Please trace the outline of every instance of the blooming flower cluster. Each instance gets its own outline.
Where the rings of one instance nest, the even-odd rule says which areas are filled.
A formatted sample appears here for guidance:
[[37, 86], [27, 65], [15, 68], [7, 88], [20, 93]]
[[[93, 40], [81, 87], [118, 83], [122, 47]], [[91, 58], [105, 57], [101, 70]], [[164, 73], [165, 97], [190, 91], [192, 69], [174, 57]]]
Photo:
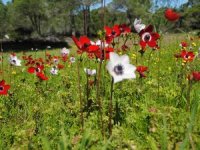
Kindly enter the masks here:
[[160, 35], [158, 33], [154, 32], [153, 31], [153, 27], [154, 26], [150, 25], [147, 26], [141, 23], [141, 19], [137, 20], [139, 19], [135, 19], [134, 23], [134, 27], [138, 34], [139, 34], [140, 38], [140, 45], [142, 50], [140, 51], [143, 52], [144, 52], [146, 47], [147, 46], [148, 46], [154, 49], [158, 49], [159, 48], [158, 45], [157, 41], [160, 37]]

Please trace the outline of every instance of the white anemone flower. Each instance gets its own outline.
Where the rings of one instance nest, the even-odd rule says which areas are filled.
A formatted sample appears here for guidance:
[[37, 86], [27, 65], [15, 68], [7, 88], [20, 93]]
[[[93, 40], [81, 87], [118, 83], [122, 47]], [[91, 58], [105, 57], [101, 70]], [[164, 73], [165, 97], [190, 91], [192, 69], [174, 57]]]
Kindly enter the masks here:
[[9, 60], [10, 64], [16, 66], [21, 66], [21, 60], [18, 59], [16, 55], [12, 55], [11, 53]]
[[55, 66], [51, 68], [50, 73], [53, 75], [57, 75], [58, 73], [58, 71], [57, 66], [56, 68]]
[[141, 24], [142, 20], [141, 19], [137, 19], [137, 17], [134, 21], [134, 27], [135, 29], [138, 33], [146, 27], [145, 24]]
[[122, 81], [124, 79], [132, 79], [136, 78], [135, 72], [136, 68], [135, 66], [129, 63], [129, 57], [126, 55], [119, 56], [119, 55], [113, 52], [111, 52], [110, 55], [110, 59], [106, 67], [111, 76], [114, 78], [114, 83], [116, 83]]
[[75, 57], [70, 57], [70, 61], [71, 63], [75, 63], [75, 59], [76, 61]]
[[92, 69], [84, 68], [85, 73], [90, 76], [92, 76], [96, 74], [96, 70], [94, 69]]
[[61, 55], [64, 56], [69, 54], [70, 52], [70, 50], [65, 47], [61, 49]]

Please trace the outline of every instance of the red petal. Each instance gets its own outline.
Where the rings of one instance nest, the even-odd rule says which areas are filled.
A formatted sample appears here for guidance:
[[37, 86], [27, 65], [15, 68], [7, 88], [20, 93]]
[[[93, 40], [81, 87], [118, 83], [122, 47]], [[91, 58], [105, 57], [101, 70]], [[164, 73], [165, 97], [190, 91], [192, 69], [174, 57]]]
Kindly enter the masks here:
[[37, 77], [42, 80], [48, 80], [48, 76], [47, 78], [43, 73], [39, 72], [38, 74], [37, 72]]
[[112, 31], [112, 29], [110, 27], [106, 26], [104, 28], [105, 32], [106, 30], [106, 35], [110, 35]]
[[194, 72], [192, 73], [194, 80], [199, 81], [200, 79], [200, 72]]
[[152, 40], [147, 43], [149, 47], [153, 47], [152, 48], [156, 47], [157, 44], [155, 40]]
[[151, 33], [152, 38], [155, 40], [159, 39], [160, 37], [160, 35], [159, 34], [155, 32], [156, 33]]
[[72, 39], [78, 48], [81, 49], [82, 45], [75, 36], [72, 36]]
[[2, 80], [0, 83], [0, 85], [4, 86], [5, 84], [5, 80]]
[[95, 45], [90, 45], [88, 49], [88, 52], [91, 53], [99, 50], [100, 49], [99, 46]]
[[80, 39], [81, 40], [79, 40], [82, 45], [86, 44], [90, 44], [90, 39], [86, 36], [81, 36]]
[[35, 68], [33, 67], [29, 67], [28, 70], [29, 73], [34, 73], [35, 72]]
[[142, 47], [143, 50], [146, 46], [146, 42], [145, 42], [141, 40], [140, 42], [140, 46]]
[[143, 33], [148, 32], [152, 32], [153, 30], [153, 26], [152, 25], [148, 25], [145, 29], [141, 30], [139, 34], [140, 36], [141, 37]]
[[179, 19], [180, 17], [180, 15], [172, 10], [173, 9], [168, 8], [167, 10], [166, 8], [165, 15], [166, 19], [170, 21], [175, 21]]

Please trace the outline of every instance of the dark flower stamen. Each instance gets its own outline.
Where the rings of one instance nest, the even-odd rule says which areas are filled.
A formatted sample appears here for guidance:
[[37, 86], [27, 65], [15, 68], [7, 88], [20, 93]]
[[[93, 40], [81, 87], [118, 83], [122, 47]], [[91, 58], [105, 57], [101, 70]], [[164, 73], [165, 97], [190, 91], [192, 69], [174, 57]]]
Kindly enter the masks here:
[[0, 91], [3, 91], [4, 89], [4, 87], [2, 86], [0, 86]]
[[117, 33], [114, 31], [112, 31], [111, 34], [114, 35]]
[[186, 55], [185, 58], [187, 59], [191, 56], [188, 55]]
[[121, 64], [119, 64], [114, 67], [114, 71], [116, 74], [117, 75], [123, 75], [124, 68], [123, 67]]
[[90, 46], [90, 45], [91, 44], [85, 43], [83, 47], [86, 48]]
[[151, 37], [149, 36], [151, 35], [146, 35], [144, 38], [144, 39], [146, 42], [149, 41]]
[[16, 64], [16, 60], [12, 60], [13, 63]]
[[35, 70], [36, 72], [40, 72], [40, 68], [36, 68]]

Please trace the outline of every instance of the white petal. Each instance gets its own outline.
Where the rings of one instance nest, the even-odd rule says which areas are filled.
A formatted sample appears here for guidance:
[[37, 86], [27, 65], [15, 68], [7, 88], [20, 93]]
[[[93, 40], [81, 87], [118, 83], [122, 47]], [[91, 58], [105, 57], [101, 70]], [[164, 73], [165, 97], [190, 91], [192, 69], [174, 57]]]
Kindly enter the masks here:
[[21, 60], [16, 60], [16, 66], [21, 66]]
[[141, 19], [137, 19], [137, 17], [134, 22], [134, 27], [135, 29], [138, 33], [147, 26], [143, 25], [145, 24], [141, 24]]
[[120, 61], [125, 64], [129, 64], [129, 59], [128, 55], [124, 55], [120, 57]]
[[97, 40], [96, 43], [96, 45], [100, 46], [101, 44], [101, 40]]
[[113, 62], [119, 61], [120, 57], [119, 55], [113, 52], [110, 52], [110, 61]]
[[106, 69], [110, 72], [108, 73], [112, 72], [114, 67], [112, 62], [110, 61], [109, 61], [106, 66]]
[[96, 70], [94, 68], [92, 71], [92, 75], [95, 75], [96, 74]]
[[132, 79], [136, 78], [135, 72], [136, 68], [135, 66], [130, 64], [126, 64], [124, 67], [124, 76], [123, 74], [124, 79]]
[[115, 75], [114, 77], [113, 75], [114, 80], [114, 84], [115, 83], [119, 82], [123, 80], [123, 76], [119, 76]]

